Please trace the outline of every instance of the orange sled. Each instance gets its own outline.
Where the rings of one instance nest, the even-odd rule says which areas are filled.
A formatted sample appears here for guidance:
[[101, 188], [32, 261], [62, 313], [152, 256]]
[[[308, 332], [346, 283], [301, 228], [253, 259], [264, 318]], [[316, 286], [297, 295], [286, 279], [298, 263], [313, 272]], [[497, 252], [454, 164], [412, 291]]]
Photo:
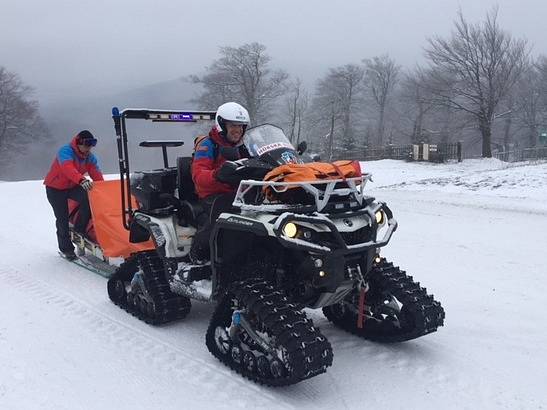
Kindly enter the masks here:
[[[128, 258], [132, 253], [155, 249], [153, 242], [149, 241], [135, 244], [129, 242], [129, 231], [125, 229], [122, 223], [121, 206], [121, 189], [119, 180], [95, 181], [93, 188], [88, 194], [92, 217], [87, 228], [86, 239], [72, 231], [72, 238], [76, 245], [79, 249], [79, 253], [85, 252], [85, 248], [89, 249], [93, 255], [97, 256], [97, 249], [92, 249], [94, 244], [100, 248], [103, 259], [110, 258]], [[69, 205], [72, 220], [78, 216], [72, 210], [78, 204], [74, 202]], [[136, 200], [132, 198], [134, 209], [138, 207]]]

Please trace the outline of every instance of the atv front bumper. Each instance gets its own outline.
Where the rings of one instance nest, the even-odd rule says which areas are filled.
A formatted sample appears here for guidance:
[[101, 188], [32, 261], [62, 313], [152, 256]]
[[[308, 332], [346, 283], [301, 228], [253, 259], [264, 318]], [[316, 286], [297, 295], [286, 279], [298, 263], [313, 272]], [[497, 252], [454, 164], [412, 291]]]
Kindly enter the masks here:
[[[383, 202], [378, 202], [370, 205], [360, 211], [361, 215], [368, 220], [368, 227], [370, 235], [367, 241], [353, 243], [349, 243], [344, 238], [344, 233], [339, 230], [328, 215], [322, 214], [308, 215], [298, 214], [287, 212], [280, 215], [275, 224], [274, 231], [281, 244], [288, 248], [304, 251], [312, 252], [315, 254], [326, 254], [334, 252], [345, 255], [367, 251], [373, 248], [379, 248], [387, 245], [390, 240], [393, 233], [397, 228], [397, 221], [393, 218], [393, 214], [389, 207]], [[300, 235], [297, 228], [293, 236], [289, 236], [286, 228], [288, 224], [292, 224], [298, 227], [300, 223], [307, 226], [314, 226], [322, 228], [322, 234], [328, 233], [328, 243], [314, 241], [313, 234], [310, 233], [308, 238], [304, 235]], [[379, 225], [376, 219], [376, 214], [381, 211], [385, 216], [386, 221]], [[381, 239], [376, 239], [379, 227], [383, 227], [387, 224], [385, 231]], [[313, 232], [313, 228], [308, 230]]]

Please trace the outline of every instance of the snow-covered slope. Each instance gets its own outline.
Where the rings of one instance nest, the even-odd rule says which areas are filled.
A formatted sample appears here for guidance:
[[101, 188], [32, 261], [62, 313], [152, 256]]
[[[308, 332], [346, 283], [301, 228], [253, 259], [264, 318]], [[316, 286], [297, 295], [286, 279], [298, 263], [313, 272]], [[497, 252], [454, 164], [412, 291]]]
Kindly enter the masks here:
[[203, 338], [213, 306], [194, 302], [191, 314], [181, 322], [155, 328], [144, 324], [113, 305], [106, 295], [106, 280], [57, 257], [53, 216], [40, 181], [0, 183], [0, 409], [123, 409], [246, 408], [287, 409], [300, 408], [473, 409], [494, 408], [547, 408], [547, 394], [543, 386], [547, 365], [547, 321], [544, 310], [547, 281], [545, 259], [547, 233], [547, 163], [508, 168], [498, 161], [490, 160], [447, 165], [409, 164], [397, 161], [364, 162], [362, 168], [375, 174], [368, 188], [372, 195], [389, 203], [400, 225], [384, 254], [420, 281], [445, 306], [447, 324], [435, 333], [413, 341], [394, 345], [383, 345], [364, 341], [331, 326], [318, 310], [309, 314], [334, 346], [334, 363], [327, 373], [291, 387], [275, 389], [258, 386], [229, 371], [208, 353]]

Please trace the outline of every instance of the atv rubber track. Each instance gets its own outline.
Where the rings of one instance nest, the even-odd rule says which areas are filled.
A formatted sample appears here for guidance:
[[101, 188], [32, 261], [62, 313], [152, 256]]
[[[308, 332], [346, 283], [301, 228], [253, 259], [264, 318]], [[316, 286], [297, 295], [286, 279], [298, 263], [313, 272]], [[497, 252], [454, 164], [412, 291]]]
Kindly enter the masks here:
[[357, 328], [357, 311], [347, 311], [341, 317], [334, 313], [331, 306], [323, 308], [323, 313], [335, 325], [349, 332], [369, 340], [387, 343], [400, 342], [414, 339], [433, 332], [444, 323], [445, 313], [440, 303], [434, 299], [432, 295], [428, 295], [426, 289], [422, 287], [403, 271], [383, 258], [380, 263], [376, 264], [368, 276], [370, 289], [374, 288], [378, 291], [388, 293], [396, 297], [402, 304], [405, 318], [403, 327], [396, 330], [392, 328], [384, 332], [376, 326], [375, 320], [367, 317], [362, 328]]
[[[276, 290], [266, 282], [261, 280], [252, 279], [234, 283], [229, 292], [220, 301], [212, 316], [206, 335], [206, 344], [210, 352], [228, 367], [253, 381], [270, 386], [280, 386], [293, 384], [325, 372], [327, 367], [332, 365], [333, 355], [331, 345], [318, 329], [313, 326], [312, 320], [307, 318], [306, 314], [288, 301], [283, 292]], [[230, 353], [225, 354], [220, 351], [215, 340], [215, 331], [218, 326], [225, 328], [230, 326], [232, 318], [232, 298], [236, 300], [247, 308], [250, 314], [255, 315], [268, 330], [272, 339], [276, 340], [277, 346], [285, 349], [286, 359], [284, 375], [276, 378], [271, 375], [264, 377], [259, 374], [256, 369], [252, 372], [242, 364], [234, 362]]]
[[[182, 319], [188, 314], [191, 308], [191, 301], [186, 297], [177, 295], [172, 292], [167, 281], [163, 263], [155, 251], [147, 251], [139, 253], [122, 263], [108, 282], [108, 291], [110, 299], [117, 305], [129, 313], [151, 325], [158, 325]], [[146, 308], [137, 303], [128, 303], [131, 298], [136, 296], [125, 291], [117, 293], [113, 289], [121, 281], [124, 287], [133, 277], [139, 269], [142, 273], [146, 290], [153, 303]]]

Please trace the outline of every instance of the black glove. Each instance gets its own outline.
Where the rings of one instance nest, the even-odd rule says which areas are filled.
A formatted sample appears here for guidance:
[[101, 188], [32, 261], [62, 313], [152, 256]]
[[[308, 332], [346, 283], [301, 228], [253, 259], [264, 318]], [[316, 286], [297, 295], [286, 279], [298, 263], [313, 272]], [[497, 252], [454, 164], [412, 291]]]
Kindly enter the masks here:
[[235, 186], [238, 185], [242, 178], [241, 174], [237, 170], [241, 168], [241, 164], [231, 161], [227, 161], [215, 172], [214, 177], [220, 182]]
[[86, 178], [85, 178], [81, 180], [79, 185], [86, 191], [90, 191], [93, 187], [93, 181]]

